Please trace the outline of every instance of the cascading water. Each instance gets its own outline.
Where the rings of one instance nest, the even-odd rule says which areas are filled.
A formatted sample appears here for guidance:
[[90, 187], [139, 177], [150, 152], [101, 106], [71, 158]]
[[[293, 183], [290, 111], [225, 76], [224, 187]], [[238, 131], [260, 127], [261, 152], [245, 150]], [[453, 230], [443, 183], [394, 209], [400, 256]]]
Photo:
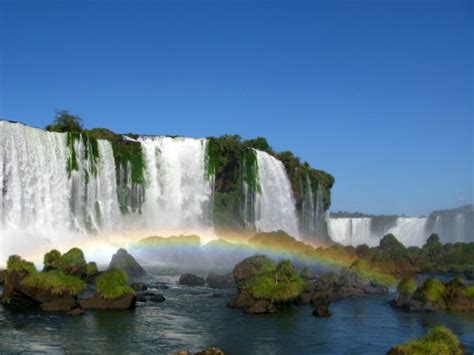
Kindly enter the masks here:
[[429, 236], [425, 228], [426, 224], [427, 218], [409, 217], [401, 217], [396, 219], [396, 225], [388, 230], [386, 234], [390, 233], [397, 237], [397, 239], [401, 242], [406, 246], [422, 246], [426, 241]]
[[256, 194], [255, 223], [257, 231], [263, 231], [267, 232], [279, 230], [282, 230], [295, 237], [299, 238], [298, 221], [292, 189], [283, 163], [265, 152], [256, 150], [258, 169], [258, 179], [261, 192]]
[[145, 226], [152, 229], [177, 230], [187, 229], [192, 230], [200, 230], [209, 228], [212, 224], [211, 212], [212, 198], [212, 177], [206, 178], [206, 151], [207, 140], [203, 139], [160, 137], [142, 137], [140, 141], [144, 152], [146, 167], [146, 177], [145, 200], [142, 206], [142, 213], [145, 219]]
[[379, 238], [372, 235], [371, 228], [372, 221], [371, 218], [330, 218], [328, 227], [330, 236], [333, 241], [345, 245], [351, 245], [356, 246], [361, 244], [365, 244], [372, 246], [378, 244]]
[[313, 189], [310, 182], [309, 176], [306, 176], [306, 180], [304, 186], [304, 197], [302, 202], [300, 222], [301, 228], [301, 234], [309, 241], [318, 241], [325, 240], [326, 232], [325, 228], [326, 224], [326, 213], [324, 209], [322, 190], [320, 185], [317, 185], [316, 194], [313, 193]]

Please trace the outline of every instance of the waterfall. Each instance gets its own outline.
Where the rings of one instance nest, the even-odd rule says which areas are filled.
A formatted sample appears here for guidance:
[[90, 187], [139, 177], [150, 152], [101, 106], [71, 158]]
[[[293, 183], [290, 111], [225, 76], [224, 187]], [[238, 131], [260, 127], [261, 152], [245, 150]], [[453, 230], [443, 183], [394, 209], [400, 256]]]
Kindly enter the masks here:
[[263, 231], [267, 232], [279, 230], [282, 230], [297, 238], [299, 238], [298, 221], [292, 189], [283, 163], [265, 152], [257, 150], [258, 178], [261, 192], [256, 194], [256, 202], [255, 200], [256, 209], [255, 224], [257, 231]]
[[37, 230], [42, 230], [48, 228], [54, 229], [67, 230], [72, 224], [69, 202], [71, 191], [71, 182], [66, 169], [69, 152], [66, 141], [66, 135], [58, 133], [49, 133], [42, 130], [15, 123], [0, 121], [0, 183], [2, 188], [0, 192], [0, 225], [6, 228], [25, 228], [30, 227]]
[[373, 236], [371, 231], [372, 219], [370, 218], [330, 218], [328, 227], [330, 236], [333, 241], [345, 245], [351, 245], [356, 246], [362, 244], [366, 244], [370, 246], [374, 246], [378, 244], [379, 238]]
[[143, 149], [146, 167], [146, 177], [145, 198], [142, 209], [146, 227], [168, 230], [199, 229], [206, 229], [212, 225], [211, 211], [212, 205], [212, 192], [213, 178], [206, 178], [206, 152], [207, 140], [203, 139], [160, 137], [141, 137], [140, 141]]
[[389, 233], [393, 234], [398, 240], [406, 246], [422, 246], [426, 241], [430, 234], [426, 230], [426, 224], [427, 218], [411, 217], [398, 217], [396, 223], [396, 225], [388, 230], [389, 231], [385, 234]]

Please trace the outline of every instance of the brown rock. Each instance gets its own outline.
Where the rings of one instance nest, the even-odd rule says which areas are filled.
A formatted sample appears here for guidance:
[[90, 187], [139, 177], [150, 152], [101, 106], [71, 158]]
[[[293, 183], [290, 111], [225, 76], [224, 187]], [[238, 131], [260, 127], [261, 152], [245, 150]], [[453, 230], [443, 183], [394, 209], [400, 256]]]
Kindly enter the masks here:
[[313, 316], [318, 317], [330, 317], [332, 316], [332, 312], [330, 311], [328, 307], [320, 305], [321, 306], [316, 307], [313, 312]]
[[231, 299], [228, 303], [227, 306], [231, 308], [247, 308], [253, 305], [256, 301], [253, 296], [248, 293], [244, 291], [242, 291], [237, 295], [232, 298]]
[[186, 273], [181, 275], [179, 280], [179, 284], [189, 286], [203, 286], [205, 283], [205, 279], [203, 278], [190, 273]]
[[275, 306], [270, 302], [266, 300], [260, 299], [254, 303], [254, 304], [247, 308], [247, 313], [254, 314], [264, 314], [275, 313], [277, 310]]
[[225, 353], [223, 351], [216, 347], [212, 347], [207, 349], [206, 349], [202, 351], [196, 353], [193, 355], [225, 355]]
[[116, 309], [114, 310], [121, 309], [129, 309], [134, 307], [136, 302], [136, 296], [130, 293], [126, 294], [120, 298], [116, 299], [106, 299], [101, 297], [98, 293], [94, 293], [89, 299], [80, 300], [80, 307], [85, 310], [90, 309], [111, 309], [109, 310]]
[[68, 295], [62, 295], [64, 296], [59, 296], [48, 302], [42, 303], [40, 307], [44, 311], [57, 312], [61, 311], [65, 311], [67, 312], [71, 310], [77, 306], [77, 301], [75, 297]]
[[68, 312], [67, 315], [72, 316], [80, 316], [85, 314], [84, 310], [83, 310], [80, 308], [74, 308], [74, 309]]

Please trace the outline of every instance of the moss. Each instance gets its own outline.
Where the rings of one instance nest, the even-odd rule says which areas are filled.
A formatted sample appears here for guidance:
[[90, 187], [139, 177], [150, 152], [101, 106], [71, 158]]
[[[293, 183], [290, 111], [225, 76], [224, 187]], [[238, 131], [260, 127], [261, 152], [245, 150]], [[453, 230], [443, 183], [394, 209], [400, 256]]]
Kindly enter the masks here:
[[82, 292], [85, 288], [85, 283], [80, 278], [69, 275], [57, 270], [44, 272], [35, 272], [30, 274], [22, 280], [22, 285], [30, 288], [50, 291], [53, 295], [64, 295], [62, 294], [76, 295]]
[[472, 299], [474, 299], [474, 285], [470, 285], [466, 287], [466, 292], [467, 296], [471, 298]]
[[[73, 171], [79, 171], [79, 166], [78, 159], [83, 159], [89, 162], [89, 171], [85, 171], [85, 178], [86, 184], [90, 179], [89, 172], [94, 176], [98, 175], [97, 174], [100, 155], [99, 152], [98, 142], [96, 138], [79, 132], [67, 132], [67, 144], [69, 151], [69, 155], [67, 161], [67, 170], [70, 174]], [[83, 152], [84, 156], [79, 158], [76, 151], [76, 142], [81, 141], [85, 150]]]
[[44, 270], [56, 269], [60, 268], [62, 255], [61, 254], [58, 250], [54, 249], [44, 255], [43, 263], [44, 267]]
[[446, 289], [444, 284], [439, 280], [434, 278], [430, 278], [425, 281], [421, 287], [416, 290], [414, 294], [414, 298], [419, 300], [423, 302], [430, 302], [435, 303], [441, 301]]
[[84, 267], [86, 266], [86, 262], [83, 251], [81, 249], [77, 248], [72, 248], [64, 254], [61, 258], [61, 262], [64, 266], [65, 265], [80, 267]]
[[257, 160], [256, 153], [253, 149], [245, 149], [243, 155], [243, 180], [246, 182], [250, 192], [257, 192], [255, 191], [261, 192], [261, 189], [258, 177], [258, 164]]
[[127, 277], [125, 273], [120, 269], [112, 268], [103, 273], [97, 277], [96, 284], [96, 290], [102, 298], [111, 299], [116, 299], [121, 297], [129, 293], [134, 293], [133, 289], [127, 285]]
[[91, 277], [97, 275], [98, 273], [98, 268], [96, 263], [94, 262], [91, 262], [87, 263], [85, 271], [86, 271], [86, 275], [87, 277]]
[[[305, 290], [305, 283], [294, 266], [290, 261], [283, 261], [278, 264], [275, 269], [262, 272], [255, 275], [248, 280], [245, 284], [245, 289], [257, 299], [263, 299], [275, 302], [288, 302], [298, 297]], [[268, 264], [269, 268], [272, 264]]]
[[37, 271], [33, 263], [22, 259], [19, 255], [13, 255], [8, 258], [7, 265], [7, 271], [10, 272], [22, 272], [33, 273], [37, 272]]
[[429, 331], [427, 335], [421, 338], [415, 339], [404, 344], [396, 346], [390, 353], [421, 355], [428, 354], [453, 355], [460, 355], [464, 354], [464, 349], [459, 339], [447, 328], [443, 326], [437, 326]]
[[413, 277], [408, 277], [403, 279], [402, 279], [398, 285], [397, 290], [400, 294], [408, 296], [411, 296], [416, 290], [416, 285], [415, 281]]

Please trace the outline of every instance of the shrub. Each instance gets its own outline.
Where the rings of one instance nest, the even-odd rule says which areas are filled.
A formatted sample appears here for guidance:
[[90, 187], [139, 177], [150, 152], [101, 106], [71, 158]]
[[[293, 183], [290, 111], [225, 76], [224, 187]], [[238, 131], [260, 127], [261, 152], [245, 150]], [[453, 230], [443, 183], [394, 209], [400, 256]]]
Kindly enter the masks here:
[[450, 330], [443, 326], [437, 326], [429, 331], [428, 334], [421, 338], [415, 339], [404, 344], [398, 345], [387, 354], [428, 354], [451, 355], [460, 355], [464, 354], [463, 347], [458, 338]]
[[57, 295], [69, 294], [70, 295], [76, 295], [80, 293], [84, 290], [85, 286], [84, 282], [80, 279], [71, 275], [67, 275], [60, 271], [54, 269], [54, 271], [30, 273], [29, 275], [22, 280], [22, 285], [31, 288], [45, 290], [49, 290], [52, 294]]
[[134, 292], [132, 288], [128, 286], [127, 281], [127, 277], [125, 273], [120, 269], [112, 268], [103, 273], [97, 277], [96, 284], [96, 289], [99, 294], [102, 298], [111, 299], [116, 299], [121, 297], [126, 294]]
[[411, 296], [416, 290], [417, 289], [415, 281], [413, 277], [408, 277], [401, 280], [397, 288], [397, 290], [400, 294], [408, 296]]
[[20, 256], [16, 255], [12, 255], [8, 258], [7, 265], [7, 271], [12, 272], [21, 272], [23, 271], [31, 274], [37, 272], [37, 271], [33, 263], [22, 259]]
[[44, 270], [57, 269], [60, 267], [61, 261], [61, 254], [58, 250], [54, 249], [44, 255], [44, 260], [43, 262], [44, 266]]
[[474, 285], [470, 285], [466, 287], [466, 292], [467, 296], [473, 299], [474, 299]]
[[82, 120], [79, 116], [71, 114], [66, 110], [57, 110], [55, 116], [53, 123], [44, 128], [49, 131], [60, 132], [82, 132], [83, 130], [82, 124]]

